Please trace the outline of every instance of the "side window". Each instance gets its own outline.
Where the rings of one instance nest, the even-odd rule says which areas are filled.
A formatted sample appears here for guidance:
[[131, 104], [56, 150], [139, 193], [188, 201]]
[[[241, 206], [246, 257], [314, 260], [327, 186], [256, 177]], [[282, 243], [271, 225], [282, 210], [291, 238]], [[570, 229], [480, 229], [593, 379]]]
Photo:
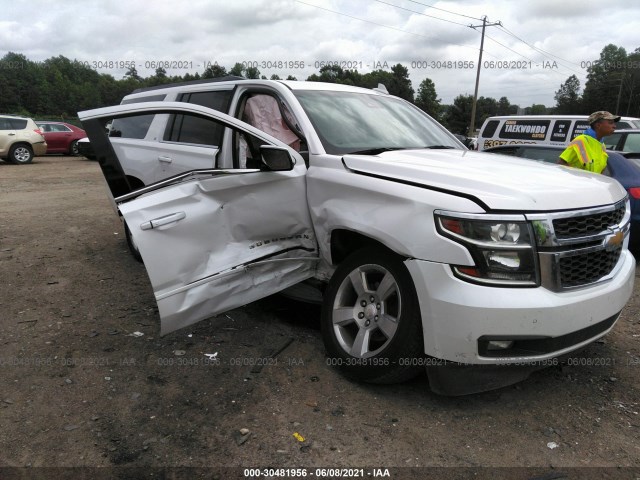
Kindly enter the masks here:
[[12, 128], [9, 119], [5, 118], [0, 118], [0, 130], [11, 130]]
[[[155, 114], [145, 115], [115, 119], [109, 128], [109, 137], [116, 137], [136, 139], [144, 139], [155, 116]], [[160, 94], [128, 99], [121, 101], [121, 105], [136, 103], [142, 103], [154, 101], [163, 101], [166, 95]]]
[[240, 119], [260, 130], [274, 137], [298, 151], [301, 149], [301, 140], [296, 133], [294, 133], [288, 125], [294, 123], [292, 115], [288, 109], [284, 109], [286, 118], [283, 115], [278, 100], [273, 96], [266, 94], [254, 94], [246, 99], [244, 103], [244, 107], [240, 115]]
[[225, 126], [208, 118], [192, 115], [174, 114], [170, 116], [164, 136], [165, 141], [203, 145], [212, 146], [219, 146], [221, 143], [221, 139]]
[[550, 141], [565, 142], [569, 132], [571, 121], [569, 120], [557, 120], [554, 124]]
[[113, 122], [110, 128], [109, 137], [116, 137], [138, 139], [144, 139], [151, 124], [151, 123], [155, 116], [154, 114], [150, 114], [146, 115], [141, 115], [133, 117], [128, 117], [116, 119]]
[[628, 133], [625, 144], [623, 150], [629, 152], [640, 152], [640, 134]]
[[528, 120], [505, 120], [505, 121], [500, 132], [500, 138], [524, 140], [545, 140], [550, 124], [550, 120]]
[[618, 133], [618, 134], [615, 133], [613, 134], [603, 138], [602, 140], [605, 144], [607, 149], [616, 150], [616, 148], [619, 142], [621, 136], [622, 135]]
[[571, 136], [571, 140], [575, 139], [577, 136], [583, 134], [585, 130], [589, 129], [589, 124], [587, 120], [576, 120], [575, 123]]
[[12, 128], [16, 130], [22, 130], [26, 128], [27, 124], [27, 120], [21, 119], [17, 119], [13, 118], [15, 119], [10, 119], [10, 123]]
[[[177, 143], [192, 144], [213, 147], [221, 147], [221, 138], [219, 134], [224, 131], [227, 125], [211, 118], [190, 114], [172, 114], [163, 140]], [[232, 146], [231, 150], [233, 168], [256, 169], [261, 167], [261, 154], [260, 147], [268, 143], [259, 138], [241, 130], [232, 129]]]
[[69, 132], [72, 130], [70, 129], [64, 125], [58, 124], [51, 124], [51, 131], [56, 132]]
[[177, 100], [182, 102], [191, 103], [207, 107], [224, 113], [228, 113], [229, 104], [232, 97], [232, 90], [222, 90], [220, 91], [210, 91], [186, 93], [180, 95]]
[[480, 134], [481, 137], [486, 138], [490, 138], [494, 135], [497, 128], [499, 124], [499, 120], [493, 120], [489, 121]]
[[261, 164], [261, 157], [260, 146], [268, 144], [257, 137], [245, 132], [234, 130], [234, 145], [233, 160], [234, 168], [251, 169], [260, 168]]
[[126, 99], [121, 102], [122, 105], [136, 103], [142, 103], [156, 101], [163, 101], [167, 95], [163, 94], [159, 94], [157, 95], [150, 95], [141, 97], [133, 98]]
[[[169, 117], [164, 137], [164, 140], [169, 141], [214, 146], [219, 146], [222, 142], [225, 126], [216, 122], [213, 122], [202, 117], [179, 115], [174, 114]], [[212, 91], [185, 93], [178, 96], [177, 100], [183, 102], [196, 104], [227, 113], [229, 104], [232, 94], [232, 90], [223, 90], [221, 91]]]

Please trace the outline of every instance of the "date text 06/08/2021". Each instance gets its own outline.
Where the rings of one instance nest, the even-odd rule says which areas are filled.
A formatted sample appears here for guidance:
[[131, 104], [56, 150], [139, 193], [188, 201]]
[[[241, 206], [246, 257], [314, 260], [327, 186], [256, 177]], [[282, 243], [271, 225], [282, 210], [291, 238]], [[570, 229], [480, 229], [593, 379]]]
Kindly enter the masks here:
[[335, 479], [336, 478], [391, 478], [391, 474], [388, 468], [306, 468], [247, 468], [243, 469], [243, 474], [245, 478], [252, 479], [291, 478], [303, 478], [310, 477]]
[[[312, 61], [299, 59], [245, 60], [238, 62], [245, 68], [274, 69], [285, 69], [292, 70], [308, 68], [317, 69], [334, 66], [346, 69], [360, 69], [367, 68], [388, 70], [396, 63], [392, 61], [352, 59], [328, 60], [316, 60]], [[148, 59], [141, 61], [130, 59], [107, 59], [77, 60], [74, 61], [92, 69], [126, 69], [135, 68], [177, 70], [200, 68], [206, 69], [222, 65], [216, 60], [170, 59]], [[535, 62], [528, 60], [508, 60], [484, 60], [481, 66], [485, 69], [514, 70], [529, 70], [534, 68], [551, 69], [557, 69], [559, 65], [556, 61], [547, 61]], [[425, 59], [414, 59], [406, 66], [419, 70], [429, 69], [433, 70], [442, 69], [475, 69], [477, 64], [475, 60]], [[596, 66], [615, 68], [636, 69], [640, 68], [640, 62], [636, 61], [602, 62], [596, 61], [580, 61], [580, 67], [586, 69]], [[25, 68], [25, 62], [0, 62], [0, 69], [20, 69]]]

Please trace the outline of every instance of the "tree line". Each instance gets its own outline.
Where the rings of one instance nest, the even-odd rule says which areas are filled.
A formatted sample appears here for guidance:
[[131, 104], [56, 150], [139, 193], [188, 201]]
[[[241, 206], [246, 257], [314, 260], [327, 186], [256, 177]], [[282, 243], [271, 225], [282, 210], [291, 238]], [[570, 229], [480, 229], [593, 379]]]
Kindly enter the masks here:
[[[124, 96], [139, 88], [196, 80], [229, 76], [239, 76], [252, 79], [267, 78], [256, 68], [237, 63], [229, 69], [218, 64], [208, 65], [202, 73], [171, 76], [162, 68], [156, 69], [153, 75], [143, 78], [132, 65], [122, 79], [116, 80], [112, 75], [99, 73], [85, 63], [59, 55], [40, 62], [31, 61], [22, 54], [10, 52], [0, 59], [0, 112], [29, 116], [39, 119], [56, 119], [74, 122], [78, 111], [118, 104]], [[599, 59], [589, 63], [587, 80], [584, 92], [580, 93], [580, 83], [575, 75], [570, 76], [555, 93], [556, 106], [549, 108], [543, 105], [533, 105], [524, 109], [525, 114], [557, 113], [562, 114], [586, 114], [600, 109], [632, 116], [640, 116], [640, 87], [640, 71], [640, 47], [628, 56], [623, 47], [607, 45], [601, 53]], [[390, 93], [410, 101], [438, 120], [454, 133], [467, 134], [474, 96], [467, 94], [458, 95], [451, 105], [443, 105], [437, 94], [434, 82], [426, 77], [414, 91], [406, 66], [396, 64], [387, 69], [380, 69], [364, 74], [335, 65], [324, 66], [304, 80], [346, 84], [372, 89], [382, 83]], [[520, 106], [511, 104], [507, 98], [479, 97], [476, 110], [476, 125], [480, 125], [488, 116], [516, 114]], [[284, 79], [297, 80], [294, 76], [289, 75]], [[275, 73], [270, 79], [281, 79]]]
[[559, 114], [589, 114], [595, 111], [604, 110], [624, 116], [640, 117], [640, 47], [636, 48], [633, 53], [628, 54], [624, 48], [609, 44], [602, 49], [598, 60], [586, 64], [588, 74], [584, 89], [581, 93], [580, 80], [573, 74], [561, 85], [554, 98], [556, 102], [555, 112]]

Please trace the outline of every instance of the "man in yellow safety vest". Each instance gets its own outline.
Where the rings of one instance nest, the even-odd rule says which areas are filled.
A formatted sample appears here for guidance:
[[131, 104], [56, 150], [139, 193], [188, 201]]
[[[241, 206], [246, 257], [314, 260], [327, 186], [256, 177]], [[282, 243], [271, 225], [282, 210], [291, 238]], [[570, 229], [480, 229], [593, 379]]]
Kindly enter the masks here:
[[604, 137], [610, 135], [615, 131], [615, 123], [619, 121], [621, 117], [612, 114], [606, 111], [598, 111], [591, 114], [588, 119], [590, 127], [585, 132], [574, 139], [560, 155], [559, 163], [565, 165], [597, 173], [601, 173], [606, 169], [608, 156], [605, 145], [600, 141]]

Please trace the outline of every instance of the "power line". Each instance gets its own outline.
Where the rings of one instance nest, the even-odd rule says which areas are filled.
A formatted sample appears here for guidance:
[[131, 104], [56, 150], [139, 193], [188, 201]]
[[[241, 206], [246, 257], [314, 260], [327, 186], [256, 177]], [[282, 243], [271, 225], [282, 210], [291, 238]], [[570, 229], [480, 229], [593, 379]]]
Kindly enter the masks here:
[[[344, 16], [367, 23], [407, 34], [416, 36], [427, 39], [430, 39], [430, 37], [416, 33], [407, 31], [399, 28], [386, 25], [375, 22], [341, 12], [305, 2], [301, 0], [294, 0], [295, 2], [336, 14]], [[453, 43], [450, 45], [460, 46], [460, 47], [476, 49], [477, 48], [466, 45], [455, 44]], [[430, 17], [436, 19], [437, 19], [451, 23], [457, 23], [435, 17]]]
[[[549, 58], [553, 60], [551, 57], [554, 57], [564, 61], [565, 60], [561, 58], [550, 54], [552, 56], [547, 55], [545, 51], [531, 45], [508, 31], [502, 26], [500, 26], [505, 32], [523, 43], [531, 48], [535, 51], [542, 54], [543, 57]], [[582, 75], [582, 73], [575, 70], [565, 65], [564, 66], [561, 62], [557, 62], [566, 69], [575, 74]], [[489, 38], [493, 41], [497, 43], [519, 55], [523, 56], [525, 58], [529, 58], [503, 45], [498, 41], [490, 37]], [[571, 64], [578, 65], [571, 62], [567, 62]]]
[[[535, 51], [542, 54], [543, 57], [549, 58], [554, 57], [564, 61], [562, 58], [551, 54], [547, 55], [547, 52], [532, 45], [516, 35], [501, 24], [496, 25], [506, 33], [529, 47]], [[417, 0], [407, 0], [419, 5], [445, 12], [451, 14], [482, 21], [482, 19], [461, 14], [416, 1]], [[487, 34], [486, 37], [497, 44], [521, 57], [533, 62], [534, 60], [525, 55], [520, 53], [513, 49], [505, 45]], [[432, 16], [396, 5], [387, 2], [382, 0], [373, 0], [381, 3], [392, 6], [396, 8], [432, 18], [448, 21], [447, 20]], [[583, 73], [576, 71], [569, 67], [561, 64], [562, 67], [577, 75], [583, 75]], [[551, 72], [563, 74], [556, 69], [550, 68]], [[451, 23], [462, 25], [461, 23], [449, 21]], [[497, 57], [488, 51], [485, 52], [497, 58]], [[572, 62], [565, 61], [570, 64], [577, 65]]]
[[[506, 49], [511, 51], [521, 57], [533, 62], [537, 63], [536, 61], [510, 48], [493, 38], [488, 35], [486, 35], [487, 38], [501, 46]], [[564, 75], [564, 74], [560, 72], [557, 68], [549, 67], [548, 70], [553, 73]], [[563, 65], [563, 69], [564, 68], [575, 74], [580, 75], [584, 75], [583, 73], [573, 70]]]
[[[466, 25], [426, 14], [381, 0], [373, 0], [375, 1], [395, 8], [431, 18], [444, 21], [458, 25], [473, 28], [471, 25]], [[550, 58], [545, 55], [543, 50], [534, 47], [505, 28], [499, 21], [496, 25], [508, 34], [520, 41], [524, 43], [538, 53], [542, 53], [544, 57]], [[511, 48], [492, 37], [486, 35], [490, 40], [504, 48], [529, 61], [537, 63], [535, 60]], [[476, 19], [476, 18], [436, 7], [420, 2], [413, 0], [407, 0], [419, 5], [445, 12], [450, 14], [457, 15], [468, 18]], [[565, 75], [556, 68], [550, 67], [548, 70], [554, 74]], [[577, 72], [566, 66], [562, 65], [566, 69], [574, 73], [582, 76], [582, 72]], [[497, 56], [486, 50], [487, 54], [497, 58]]]
[[[504, 48], [514, 53], [519, 56], [528, 60], [532, 62], [535, 61], [516, 51], [496, 40], [488, 35], [485, 35], [486, 37]], [[496, 25], [498, 26], [502, 25], [500, 24], [501, 25]]]
[[474, 17], [454, 12], [437, 7], [419, 2], [414, 0], [407, 0], [410, 1], [410, 2], [431, 8], [448, 13], [475, 20], [480, 21], [482, 21], [482, 18]]
[[528, 46], [533, 49], [539, 52], [549, 56], [554, 57], [567, 63], [572, 64], [576, 66], [580, 66], [575, 63], [558, 56], [539, 48], [532, 45], [519, 37], [505, 27], [501, 25], [501, 29], [505, 31], [505, 32]]
[[[403, 7], [390, 3], [386, 2], [382, 0], [375, 0], [373, 1], [387, 5], [419, 15], [439, 20], [458, 25], [466, 27], [468, 25], [438, 17], [432, 16]], [[434, 8], [436, 7], [431, 7]]]

